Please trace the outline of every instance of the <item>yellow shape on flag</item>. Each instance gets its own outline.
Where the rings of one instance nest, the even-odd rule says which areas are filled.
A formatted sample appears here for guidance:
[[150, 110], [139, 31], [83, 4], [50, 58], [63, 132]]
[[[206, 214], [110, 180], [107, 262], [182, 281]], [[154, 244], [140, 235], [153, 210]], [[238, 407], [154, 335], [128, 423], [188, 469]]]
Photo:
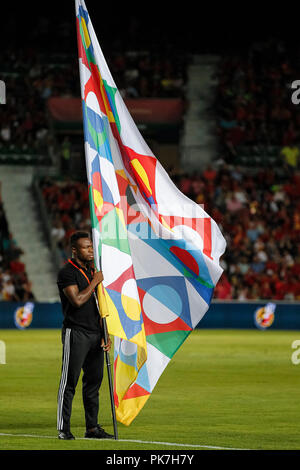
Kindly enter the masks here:
[[150, 394], [146, 395], [128, 399], [122, 401], [119, 406], [116, 410], [116, 416], [118, 421], [127, 426], [129, 426], [133, 420], [139, 412], [143, 407], [150, 396]]
[[173, 229], [168, 225], [163, 217], [161, 217], [161, 222], [164, 227], [173, 232]]
[[126, 174], [124, 170], [122, 169], [120, 170], [116, 170], [117, 175], [118, 174], [124, 179], [128, 181], [127, 175]]
[[85, 20], [82, 16], [81, 19], [81, 24], [84, 36], [85, 44], [87, 49], [88, 49], [91, 43], [91, 42], [87, 28]]
[[97, 296], [100, 310], [99, 314], [100, 312], [101, 317], [105, 317], [109, 316], [108, 306], [107, 302], [106, 295], [108, 295], [102, 283], [98, 285], [97, 292]]
[[107, 309], [108, 315], [106, 319], [107, 323], [108, 333], [121, 338], [127, 339], [126, 333], [125, 332], [120, 321], [118, 312], [116, 307], [106, 290], [104, 289], [105, 293], [106, 309]]
[[130, 161], [135, 170], [138, 174], [147, 188], [150, 194], [152, 195], [152, 192], [147, 174], [145, 170], [141, 164], [138, 159], [134, 159]]
[[100, 85], [100, 90], [105, 108], [107, 117], [108, 117], [109, 122], [113, 123], [115, 120], [114, 116], [111, 110], [110, 111], [110, 106], [108, 100], [107, 95], [101, 75], [99, 69], [98, 69]]
[[147, 357], [147, 346], [144, 325], [143, 323], [141, 329], [134, 337], [130, 338], [130, 342], [137, 344], [138, 347], [137, 364], [138, 369], [140, 369], [144, 362], [146, 361]]
[[121, 221], [124, 229], [127, 230], [127, 228], [125, 222], [123, 210], [119, 209], [121, 208], [115, 207], [115, 209], [120, 221]]
[[117, 336], [121, 338], [128, 339], [120, 321], [118, 312], [116, 307], [102, 283], [98, 287], [97, 291], [100, 310], [101, 316], [106, 318], [108, 333]]
[[127, 316], [132, 320], [136, 321], [140, 320], [141, 312], [141, 308], [140, 303], [138, 300], [123, 294], [122, 293], [121, 298], [122, 305]]
[[118, 397], [119, 403], [121, 402], [123, 397], [132, 383], [135, 381], [137, 375], [137, 371], [135, 367], [126, 363], [122, 361], [118, 358], [116, 366], [115, 374], [116, 382], [116, 392]]
[[93, 199], [97, 208], [101, 210], [101, 209], [103, 205], [103, 199], [100, 192], [97, 190], [93, 188]]

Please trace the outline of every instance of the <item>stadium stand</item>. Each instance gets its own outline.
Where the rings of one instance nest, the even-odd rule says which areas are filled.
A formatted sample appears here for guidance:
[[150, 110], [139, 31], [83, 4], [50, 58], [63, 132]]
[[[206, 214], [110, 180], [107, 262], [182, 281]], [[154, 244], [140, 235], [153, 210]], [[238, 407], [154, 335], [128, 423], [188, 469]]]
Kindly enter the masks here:
[[203, 203], [206, 210], [219, 224], [227, 240], [227, 248], [222, 261], [225, 270], [222, 278], [215, 291], [215, 297], [225, 299], [262, 299], [291, 300], [300, 298], [300, 258], [299, 243], [300, 227], [299, 220], [300, 198], [300, 176], [297, 172], [282, 182], [282, 177], [271, 170], [260, 169], [250, 174], [248, 169], [231, 167], [225, 164], [216, 171], [210, 170], [195, 178], [183, 177], [179, 180], [179, 187], [197, 202]]
[[[274, 171], [261, 169], [251, 175], [247, 169], [232, 168], [225, 164], [216, 170], [210, 167], [203, 172], [193, 176], [173, 172], [172, 178], [182, 192], [203, 206], [219, 225], [227, 240], [227, 249], [221, 261], [225, 271], [215, 291], [215, 298], [223, 299], [255, 300], [259, 299], [300, 300], [300, 250], [298, 241], [300, 234], [300, 174], [295, 174], [288, 178], [284, 185]], [[46, 178], [39, 183], [52, 221], [52, 236], [57, 242], [63, 259], [68, 258], [67, 243], [70, 233], [76, 229], [90, 229], [87, 187], [85, 183], [77, 182], [60, 182]]]
[[67, 260], [70, 255], [68, 251], [69, 246], [69, 237], [74, 230], [85, 230], [90, 231], [91, 227], [89, 208], [89, 203], [87, 185], [79, 181], [71, 181], [67, 180], [55, 181], [48, 177], [39, 180], [39, 185], [45, 204], [48, 215], [50, 219], [50, 236], [57, 246], [60, 252], [62, 262]]
[[291, 85], [294, 79], [299, 76], [300, 66], [294, 46], [272, 38], [266, 41], [255, 42], [243, 53], [231, 55], [225, 55], [219, 63], [217, 74], [218, 83], [213, 106], [217, 116], [217, 127], [216, 132], [219, 137], [219, 152], [227, 163], [251, 167], [275, 165], [285, 165], [293, 168], [297, 166], [299, 159], [299, 148], [298, 150], [300, 117], [297, 107], [292, 102], [291, 98], [292, 92]]
[[4, 207], [1, 196], [1, 182], [0, 184], [0, 300], [11, 301], [22, 301], [34, 300], [34, 296], [32, 292], [32, 286], [27, 274], [25, 265], [21, 260], [21, 258], [23, 251], [17, 244], [13, 237], [13, 235], [10, 231], [8, 222], [6, 216]]
[[215, 208], [221, 210], [218, 216], [228, 240], [228, 245], [223, 260], [226, 270], [216, 290], [216, 297], [224, 299], [253, 299], [300, 300], [299, 215], [299, 155], [299, 132], [300, 116], [297, 108], [291, 101], [291, 84], [295, 77], [299, 76], [300, 69], [294, 47], [271, 37], [268, 41], [253, 43], [244, 53], [225, 56], [219, 63], [217, 75], [218, 82], [213, 106], [217, 119], [216, 132], [219, 144], [219, 160], [225, 163], [224, 168], [216, 175], [215, 182], [216, 195], [223, 195], [222, 206], [218, 205], [218, 196], [211, 201], [205, 192], [205, 201], [211, 208], [210, 214], [214, 217]]

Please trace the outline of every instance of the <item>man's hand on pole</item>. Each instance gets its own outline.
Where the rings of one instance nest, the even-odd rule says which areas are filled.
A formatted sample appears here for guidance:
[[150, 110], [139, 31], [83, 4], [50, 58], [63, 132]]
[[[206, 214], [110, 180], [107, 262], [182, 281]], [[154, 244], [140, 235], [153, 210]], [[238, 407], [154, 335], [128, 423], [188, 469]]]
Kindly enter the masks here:
[[108, 336], [108, 340], [107, 344], [105, 344], [105, 340], [103, 337], [101, 340], [101, 346], [105, 352], [110, 352], [111, 346], [111, 340], [109, 334]]
[[93, 278], [93, 281], [95, 284], [96, 285], [100, 284], [103, 280], [104, 279], [102, 271], [95, 271]]

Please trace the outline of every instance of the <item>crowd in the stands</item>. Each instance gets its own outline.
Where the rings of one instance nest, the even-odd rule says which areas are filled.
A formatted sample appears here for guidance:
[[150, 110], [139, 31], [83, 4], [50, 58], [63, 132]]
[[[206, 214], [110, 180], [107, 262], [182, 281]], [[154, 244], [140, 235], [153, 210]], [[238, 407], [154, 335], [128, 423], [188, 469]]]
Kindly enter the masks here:
[[219, 224], [227, 241], [227, 248], [222, 260], [224, 272], [215, 292], [215, 297], [222, 299], [254, 299], [300, 300], [300, 173], [295, 172], [284, 179], [273, 170], [259, 170], [252, 174], [246, 169], [223, 165], [218, 169], [208, 168], [202, 173], [194, 177], [184, 176], [178, 180], [179, 188], [197, 202], [203, 204], [207, 212]]
[[23, 250], [19, 247], [10, 231], [5, 211], [4, 205], [1, 198], [1, 182], [0, 184], [0, 300], [11, 301], [26, 301], [34, 299], [31, 282], [29, 281], [24, 262], [22, 260]]
[[[80, 97], [80, 92], [77, 47], [73, 29], [56, 18], [54, 23], [42, 17], [32, 32], [26, 30], [26, 41], [22, 43], [8, 43], [3, 50], [0, 68], [0, 75], [6, 86], [6, 105], [1, 108], [0, 123], [0, 153], [46, 153], [52, 140], [47, 113], [47, 99], [56, 96], [69, 96]], [[169, 42], [160, 47], [140, 48], [140, 41], [135, 42], [136, 48], [125, 49], [124, 43], [114, 39], [105, 49], [108, 65], [119, 89], [124, 98], [176, 97], [183, 96], [186, 77], [188, 53], [172, 47]], [[57, 35], [53, 37], [53, 27]]]
[[[219, 168], [208, 167], [201, 173], [191, 175], [172, 172], [173, 180], [181, 191], [199, 204], [203, 204], [206, 211], [219, 225], [227, 241], [227, 247], [221, 263], [225, 271], [215, 290], [215, 298], [224, 299], [253, 299], [300, 300], [300, 174], [296, 172], [283, 180], [274, 170], [262, 170], [251, 174], [245, 169], [231, 167], [223, 163]], [[40, 183], [47, 209], [53, 221], [52, 235], [57, 242], [63, 258], [68, 258], [68, 241], [70, 233], [76, 229], [90, 229], [88, 195], [85, 183], [75, 182], [56, 182], [46, 178]]]
[[291, 45], [273, 38], [268, 40], [254, 43], [243, 53], [223, 57], [218, 66], [216, 77], [217, 81], [214, 105], [214, 110], [217, 116], [217, 127], [216, 131], [219, 138], [220, 151], [227, 162], [235, 164], [238, 160], [240, 153], [250, 148], [253, 155], [265, 154], [275, 149], [275, 154], [278, 158], [278, 163], [282, 162], [296, 168], [300, 157], [299, 146], [300, 117], [299, 109], [292, 101], [293, 88], [292, 83], [300, 77], [299, 48], [297, 44]]
[[[210, 208], [210, 214], [219, 220], [229, 244], [222, 260], [226, 269], [218, 286], [215, 295], [219, 298], [254, 299], [300, 299], [300, 176], [299, 169], [300, 147], [300, 114], [299, 109], [292, 100], [292, 84], [300, 75], [299, 46], [270, 38], [268, 41], [254, 43], [242, 54], [223, 57], [218, 66], [216, 90], [214, 108], [217, 118], [216, 133], [218, 137], [220, 159], [232, 166], [230, 170], [217, 172], [212, 185], [205, 179], [205, 196], [200, 196]], [[264, 170], [252, 173], [238, 168], [239, 157], [246, 153], [252, 158], [257, 157], [253, 166], [262, 166]], [[268, 154], [276, 158], [272, 160], [266, 160]], [[211, 188], [215, 197], [210, 198]]]

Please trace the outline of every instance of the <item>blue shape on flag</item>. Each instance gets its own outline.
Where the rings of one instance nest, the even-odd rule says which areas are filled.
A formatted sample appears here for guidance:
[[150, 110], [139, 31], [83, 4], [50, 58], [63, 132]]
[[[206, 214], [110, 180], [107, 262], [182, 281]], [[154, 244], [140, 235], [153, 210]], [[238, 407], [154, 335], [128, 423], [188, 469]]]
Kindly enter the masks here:
[[186, 282], [190, 282], [197, 291], [199, 294], [208, 305], [210, 304], [213, 295], [214, 289], [215, 288], [211, 288], [204, 285], [195, 279], [191, 277], [186, 277]]
[[102, 196], [104, 201], [110, 203], [114, 204], [114, 202], [112, 194], [101, 172], [100, 163], [100, 158], [102, 158], [98, 155], [96, 155], [92, 162], [91, 168], [92, 168], [91, 178], [91, 182], [94, 173], [98, 172], [100, 176], [101, 180], [102, 190]]
[[151, 389], [149, 379], [147, 367], [145, 363], [140, 370], [138, 376], [136, 380], [136, 384], [140, 386], [150, 393], [151, 393]]
[[[79, 22], [81, 22], [81, 18], [83, 18], [85, 21], [87, 27], [89, 22], [89, 20], [90, 22], [88, 13], [80, 4], [79, 7], [78, 12]], [[87, 50], [94, 56], [94, 50], [93, 46], [92, 41], [90, 41], [90, 45]]]
[[174, 313], [179, 316], [181, 315], [183, 307], [182, 305], [182, 301], [180, 296], [174, 288], [164, 284], [160, 284], [152, 287], [148, 290], [148, 294], [149, 294], [163, 304], [168, 308]]
[[137, 357], [137, 352], [134, 353], [129, 355], [124, 354], [122, 350], [122, 349], [121, 345], [118, 352], [119, 354], [120, 360], [128, 365], [135, 367], [136, 367]]
[[133, 320], [127, 316], [122, 304], [121, 297], [120, 293], [112, 289], [106, 288], [107, 292], [111, 298], [118, 312], [120, 321], [127, 338], [129, 340], [141, 331], [142, 319], [142, 314], [140, 320]]
[[[92, 109], [87, 106], [84, 100], [82, 101], [84, 132], [85, 141], [87, 141], [91, 148], [101, 155], [101, 157], [108, 159], [111, 162], [113, 162], [109, 141], [109, 125], [108, 121], [107, 116], [101, 116], [93, 111]], [[88, 123], [94, 129], [97, 134], [96, 141], [95, 140], [95, 136], [92, 135], [89, 128]], [[102, 134], [101, 138], [98, 139], [99, 134]]]
[[79, 5], [79, 10], [78, 8], [79, 13], [79, 17], [85, 18], [84, 19], [87, 26], [89, 21], [89, 16], [87, 11], [81, 6], [83, 5]]
[[[98, 134], [102, 134], [105, 133], [105, 128], [103, 123], [103, 119], [101, 117], [85, 104], [85, 117], [88, 121], [97, 134], [98, 138]], [[101, 145], [97, 139], [96, 143], [88, 128], [88, 141], [91, 147], [95, 149], [96, 151], [100, 153], [99, 151], [103, 144], [103, 142]], [[100, 140], [103, 140], [103, 136], [102, 139]]]
[[[189, 300], [184, 277], [180, 276], [160, 276], [158, 277], [154, 277], [141, 279], [137, 279], [137, 283], [138, 287], [154, 297], [174, 313], [192, 329], [192, 323], [190, 315]], [[174, 296], [174, 290], [177, 294], [177, 297]], [[172, 298], [168, 297], [172, 292]], [[180, 300], [180, 305], [178, 302], [178, 297]]]

